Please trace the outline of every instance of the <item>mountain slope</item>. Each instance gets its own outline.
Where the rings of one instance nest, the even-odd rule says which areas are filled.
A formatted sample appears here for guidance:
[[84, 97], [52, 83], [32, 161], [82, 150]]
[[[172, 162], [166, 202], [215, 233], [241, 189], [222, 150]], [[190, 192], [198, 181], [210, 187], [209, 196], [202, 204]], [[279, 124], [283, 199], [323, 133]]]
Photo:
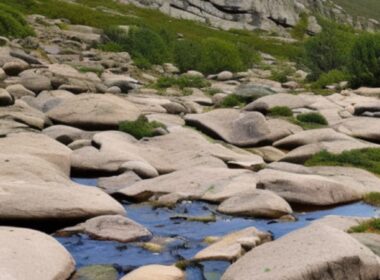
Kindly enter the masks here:
[[336, 4], [340, 6], [346, 10], [346, 12], [353, 16], [357, 16], [361, 17], [372, 18], [376, 20], [380, 21], [380, 1], [378, 0], [359, 0], [361, 1], [355, 0], [333, 0]]

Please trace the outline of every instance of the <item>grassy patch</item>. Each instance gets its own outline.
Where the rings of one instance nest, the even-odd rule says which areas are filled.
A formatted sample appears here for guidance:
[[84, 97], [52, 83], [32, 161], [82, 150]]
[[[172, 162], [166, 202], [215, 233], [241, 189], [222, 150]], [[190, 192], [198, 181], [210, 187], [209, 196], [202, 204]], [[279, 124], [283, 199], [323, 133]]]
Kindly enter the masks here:
[[317, 89], [324, 89], [326, 86], [336, 84], [343, 81], [349, 81], [350, 79], [350, 75], [345, 72], [338, 70], [335, 69], [330, 71], [326, 73], [321, 74], [319, 78], [316, 82], [312, 83], [312, 88]]
[[175, 86], [181, 89], [188, 88], [203, 88], [209, 86], [209, 83], [205, 78], [196, 76], [184, 75], [182, 75], [178, 77], [172, 76], [167, 76], [159, 78], [157, 82], [154, 85], [154, 87], [160, 89], [164, 89]]
[[241, 96], [236, 95], [234, 94], [230, 94], [223, 99], [219, 106], [223, 108], [230, 108], [237, 107], [241, 107], [247, 104], [247, 99]]
[[275, 106], [268, 111], [268, 115], [272, 116], [273, 117], [289, 117], [293, 116], [293, 112], [292, 111], [289, 107], [285, 106]]
[[90, 72], [97, 74], [99, 76], [103, 73], [103, 69], [102, 69], [98, 67], [92, 67], [80, 66], [82, 67], [77, 67], [77, 70], [82, 73], [92, 73]]
[[324, 116], [319, 113], [312, 112], [310, 113], [305, 113], [297, 115], [296, 120], [302, 123], [311, 124], [324, 125], [328, 125], [328, 123]]
[[326, 151], [323, 151], [315, 155], [310, 159], [306, 163], [307, 166], [344, 166], [361, 168], [371, 172], [375, 174], [380, 175], [380, 148], [368, 148], [366, 149], [361, 149], [346, 151], [340, 154], [333, 154]]
[[157, 136], [157, 132], [156, 131], [157, 128], [166, 128], [164, 127], [166, 126], [161, 123], [155, 121], [149, 122], [147, 118], [145, 116], [141, 116], [135, 121], [125, 121], [120, 123], [119, 126], [119, 130], [129, 134], [133, 136], [137, 139], [140, 139], [146, 137], [152, 137]]
[[349, 229], [348, 233], [373, 233], [380, 234], [380, 219], [379, 219], [375, 218], [377, 219], [373, 219], [360, 223], [360, 224]]
[[380, 206], [380, 193], [378, 192], [372, 192], [367, 194], [363, 197], [363, 201], [368, 204], [375, 206]]
[[35, 35], [31, 27], [29, 27], [23, 15], [17, 10], [11, 6], [4, 4], [0, 3], [0, 36], [12, 37], [13, 38], [25, 37], [31, 35]]
[[308, 19], [308, 15], [304, 13], [302, 14], [301, 14], [299, 22], [295, 25], [291, 32], [292, 37], [295, 39], [302, 40], [304, 39], [306, 34], [307, 34], [307, 29], [309, 24]]

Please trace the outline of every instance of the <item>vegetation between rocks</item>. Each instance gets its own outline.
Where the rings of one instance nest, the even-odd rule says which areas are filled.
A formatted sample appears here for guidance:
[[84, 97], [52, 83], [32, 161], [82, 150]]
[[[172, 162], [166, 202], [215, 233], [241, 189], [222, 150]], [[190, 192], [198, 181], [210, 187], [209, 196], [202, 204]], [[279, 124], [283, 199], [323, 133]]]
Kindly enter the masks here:
[[145, 137], [153, 137], [159, 135], [157, 131], [158, 128], [167, 128], [162, 123], [155, 121], [148, 122], [150, 121], [144, 116], [140, 116], [136, 121], [125, 121], [120, 123], [119, 126], [119, 130], [129, 134], [133, 136], [137, 139], [141, 139]]
[[349, 229], [348, 233], [373, 233], [380, 234], [380, 219], [374, 218], [376, 219], [371, 219], [367, 221], [360, 223], [360, 224]]
[[372, 192], [367, 194], [363, 197], [363, 201], [368, 204], [375, 206], [380, 206], [380, 193], [378, 192]]
[[275, 106], [268, 111], [268, 115], [272, 116], [273, 117], [289, 117], [293, 116], [293, 112], [292, 111], [289, 107], [283, 106]]
[[210, 84], [205, 78], [197, 76], [186, 75], [182, 75], [177, 77], [175, 76], [166, 76], [159, 78], [157, 82], [154, 85], [154, 87], [160, 89], [164, 89], [175, 86], [181, 89], [188, 88], [203, 88], [209, 86]]
[[28, 25], [23, 15], [16, 10], [16, 9], [9, 5], [3, 4], [0, 3], [0, 35], [8, 37], [25, 37], [34, 34], [32, 29]]

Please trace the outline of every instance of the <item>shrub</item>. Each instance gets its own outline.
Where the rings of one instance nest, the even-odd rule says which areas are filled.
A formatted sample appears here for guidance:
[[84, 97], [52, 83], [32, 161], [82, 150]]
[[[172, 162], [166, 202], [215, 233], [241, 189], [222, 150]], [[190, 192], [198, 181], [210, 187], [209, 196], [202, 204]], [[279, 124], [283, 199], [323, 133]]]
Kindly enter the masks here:
[[302, 14], [301, 14], [299, 22], [294, 26], [291, 32], [291, 34], [294, 39], [303, 40], [305, 36], [307, 33], [307, 29], [309, 24], [308, 19], [308, 15], [304, 13]]
[[296, 118], [299, 122], [306, 123], [316, 124], [321, 125], [328, 125], [328, 123], [324, 116], [323, 117], [320, 113], [310, 112], [312, 113], [307, 113], [299, 114]]
[[350, 228], [348, 232], [351, 233], [366, 233], [364, 232], [375, 233], [380, 234], [380, 219], [375, 218], [367, 221], [365, 221], [356, 226]]
[[268, 113], [270, 116], [277, 117], [289, 117], [293, 116], [293, 112], [292, 111], [289, 107], [283, 106], [276, 106], [272, 108], [271, 108]]
[[366, 194], [363, 198], [363, 200], [365, 203], [379, 207], [380, 205], [380, 193], [378, 192], [373, 192]]
[[328, 23], [323, 26], [323, 31], [319, 34], [307, 40], [305, 44], [305, 64], [309, 67], [312, 72], [311, 77], [310, 75], [311, 80], [317, 80], [322, 73], [337, 69], [344, 69], [349, 64], [349, 56], [355, 36], [355, 35], [342, 27], [332, 23]]
[[380, 35], [370, 34], [363, 34], [356, 39], [350, 54], [350, 59], [349, 70], [352, 76], [352, 86], [359, 86], [363, 85], [368, 86], [379, 86], [380, 84], [380, 41]]
[[195, 76], [185, 75], [181, 75], [183, 76], [175, 77], [170, 77], [168, 76], [162, 77], [156, 82], [155, 87], [162, 89], [168, 88], [173, 86], [177, 86], [181, 89], [193, 87], [194, 88], [201, 88], [209, 86], [209, 82], [205, 79], [201, 77]]
[[25, 37], [34, 34], [33, 30], [29, 27], [27, 23], [22, 14], [21, 14], [16, 10], [9, 6], [4, 4], [0, 4], [0, 35], [8, 37]]
[[242, 106], [246, 104], [246, 100], [245, 98], [234, 94], [229, 94], [231, 95], [226, 96], [222, 101], [220, 105], [220, 107], [225, 108], [230, 108], [238, 106]]
[[326, 86], [338, 83], [342, 81], [349, 81], [350, 79], [350, 75], [344, 71], [338, 70], [334, 69], [336, 70], [332, 70], [327, 73], [325, 73], [321, 74], [318, 80], [312, 84], [312, 88], [318, 89], [322, 89], [327, 87]]
[[127, 133], [130, 134], [136, 138], [139, 139], [146, 137], [152, 137], [157, 136], [157, 134], [156, 129], [162, 127], [160, 128], [165, 128], [165, 126], [164, 125], [160, 123], [155, 121], [149, 122], [147, 118], [145, 116], [141, 116], [135, 121], [125, 121], [120, 123], [119, 126], [119, 130]]
[[320, 165], [329, 166], [344, 166], [361, 168], [376, 174], [380, 175], [380, 148], [369, 148], [367, 149], [362, 149], [346, 151], [339, 154], [333, 154], [326, 151], [323, 151], [315, 155], [305, 163], [310, 166], [316, 166]]
[[214, 38], [211, 38], [203, 40], [202, 45], [202, 52], [199, 69], [204, 73], [217, 73], [222, 71], [227, 70], [234, 72], [239, 71], [243, 69], [243, 64], [238, 51], [237, 47], [231, 43], [218, 39]]
[[186, 40], [179, 40], [174, 43], [173, 54], [175, 64], [179, 67], [180, 71], [185, 72], [189, 70], [198, 69], [199, 67], [200, 60], [202, 49], [200, 44], [194, 41]]

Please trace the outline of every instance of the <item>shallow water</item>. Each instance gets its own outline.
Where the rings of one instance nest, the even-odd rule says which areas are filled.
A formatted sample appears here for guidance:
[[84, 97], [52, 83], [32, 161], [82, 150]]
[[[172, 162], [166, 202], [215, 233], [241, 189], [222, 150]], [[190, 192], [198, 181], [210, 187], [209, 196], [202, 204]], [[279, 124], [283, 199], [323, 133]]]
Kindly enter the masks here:
[[[208, 236], [221, 236], [231, 232], [254, 225], [258, 229], [271, 232], [274, 238], [278, 238], [294, 230], [304, 227], [314, 220], [330, 215], [356, 216], [371, 217], [378, 214], [376, 208], [362, 203], [339, 206], [334, 208], [304, 213], [295, 213], [299, 221], [278, 223], [270, 220], [239, 218], [219, 214], [215, 210], [216, 206], [203, 202], [182, 202], [172, 209], [164, 208], [154, 209], [150, 204], [132, 204], [125, 202], [124, 205], [130, 218], [145, 226], [156, 236], [174, 238], [162, 253], [153, 253], [142, 248], [135, 244], [124, 244], [116, 242], [90, 240], [86, 235], [79, 235], [67, 238], [57, 238], [70, 252], [76, 260], [78, 267], [96, 264], [112, 264], [119, 269], [121, 273], [142, 265], [153, 264], [173, 264], [179, 260], [192, 258], [198, 251], [207, 246], [201, 241]], [[187, 269], [187, 280], [218, 280], [230, 263], [224, 262], [209, 261]], [[217, 213], [216, 222], [205, 223], [185, 221], [181, 219], [172, 219], [177, 215], [202, 216], [209, 216], [213, 213]], [[73, 179], [79, 184], [96, 185], [96, 179]]]

